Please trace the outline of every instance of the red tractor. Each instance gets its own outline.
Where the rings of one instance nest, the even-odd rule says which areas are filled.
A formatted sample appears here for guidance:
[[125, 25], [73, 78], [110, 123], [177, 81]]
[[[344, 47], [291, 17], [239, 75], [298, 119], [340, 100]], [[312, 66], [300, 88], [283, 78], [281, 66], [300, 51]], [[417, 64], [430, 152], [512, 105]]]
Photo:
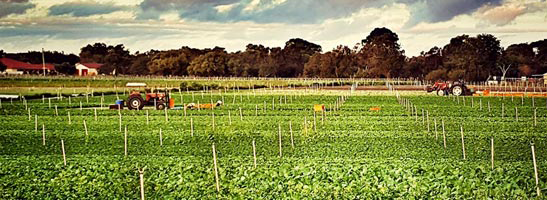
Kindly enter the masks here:
[[435, 91], [437, 95], [442, 96], [448, 95], [451, 94], [455, 96], [464, 96], [471, 95], [475, 92], [474, 91], [468, 88], [464, 83], [460, 81], [448, 82], [437, 81], [433, 86], [427, 86], [426, 90], [427, 90], [428, 94]]
[[163, 110], [167, 108], [172, 108], [174, 105], [174, 99], [170, 98], [169, 92], [167, 89], [163, 90], [159, 90], [155, 89], [156, 90], [151, 91], [151, 89], [145, 89], [146, 93], [144, 99], [141, 95], [141, 92], [138, 90], [133, 90], [129, 96], [126, 102], [128, 109], [133, 110], [142, 110], [144, 106], [154, 106], [158, 110]]

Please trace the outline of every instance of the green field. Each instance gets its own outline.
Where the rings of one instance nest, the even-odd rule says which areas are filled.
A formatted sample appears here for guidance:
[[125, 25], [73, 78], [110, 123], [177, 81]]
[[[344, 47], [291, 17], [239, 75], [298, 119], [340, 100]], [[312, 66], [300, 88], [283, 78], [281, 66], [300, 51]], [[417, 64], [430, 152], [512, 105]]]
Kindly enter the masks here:
[[[224, 100], [225, 106], [212, 110], [158, 110], [121, 111], [101, 109], [101, 104], [112, 104], [116, 99], [115, 95], [81, 97], [46, 100], [2, 101], [0, 114], [0, 199], [140, 199], [139, 168], [145, 167], [144, 178], [145, 197], [149, 199], [296, 199], [304, 198], [321, 199], [433, 199], [524, 199], [537, 197], [533, 162], [530, 141], [534, 143], [539, 179], [539, 188], [545, 191], [547, 176], [544, 170], [547, 166], [547, 103], [545, 98], [525, 98], [477, 97], [453, 98], [419, 95], [415, 92], [365, 92], [302, 90], [276, 90], [263, 88], [252, 90], [215, 90], [211, 92], [175, 92], [176, 104], [195, 102], [207, 103]], [[220, 192], [216, 188], [212, 147], [213, 143], [216, 148]], [[327, 111], [314, 113], [313, 104], [325, 104]], [[61, 139], [64, 143], [67, 166], [63, 164]], [[492, 169], [491, 141], [493, 137], [495, 151]], [[127, 156], [125, 156], [124, 135], [127, 126]], [[253, 140], [256, 145], [256, 169], [253, 158]], [[463, 159], [461, 127], [464, 135], [465, 155]], [[369, 111], [373, 107], [380, 107], [381, 111]], [[417, 112], [413, 112], [409, 103], [416, 107]]]

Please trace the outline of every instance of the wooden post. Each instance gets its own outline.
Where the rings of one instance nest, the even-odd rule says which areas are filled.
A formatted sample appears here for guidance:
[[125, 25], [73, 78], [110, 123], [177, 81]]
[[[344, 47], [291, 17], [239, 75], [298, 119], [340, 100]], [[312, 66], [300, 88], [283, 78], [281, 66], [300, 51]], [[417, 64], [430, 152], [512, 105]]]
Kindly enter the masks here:
[[483, 98], [479, 99], [479, 107], [481, 111], [482, 109], [482, 99]]
[[489, 102], [488, 100], [488, 111], [491, 112], [490, 100]]
[[218, 172], [217, 161], [216, 154], [215, 143], [213, 143], [212, 146], [213, 157], [214, 169], [215, 176], [216, 188], [217, 192], [220, 192], [220, 188]]
[[255, 170], [257, 166], [256, 151], [255, 139], [253, 139], [252, 144], [253, 151], [254, 165]]
[[61, 138], [61, 143], [62, 153], [64, 165], [66, 168], [67, 163], [66, 165], [66, 156], [65, 151], [64, 142]]
[[48, 108], [51, 108], [51, 100], [52, 99], [48, 98]]
[[146, 122], [148, 126], [149, 124], [149, 113], [147, 109], [146, 111]]
[[45, 128], [45, 127], [44, 123], [43, 125], [42, 123], [42, 138], [43, 146], [47, 145], [46, 144]]
[[441, 120], [442, 125], [443, 135], [443, 142], [444, 148], [446, 151], [446, 136], [445, 132], [444, 119]]
[[462, 147], [463, 159], [466, 160], [466, 155], [465, 148], [464, 137], [463, 126], [460, 126], [461, 130], [461, 135]]
[[85, 135], [88, 136], [88, 131], [87, 127], [86, 120], [83, 120], [83, 123], [85, 131]]
[[258, 105], [255, 105], [255, 116], [258, 116]]
[[58, 112], [57, 105], [55, 105], [55, 112], [56, 116], [58, 116]]
[[142, 169], [138, 169], [140, 181], [140, 192], [141, 200], [145, 200], [144, 182], [144, 168]]
[[70, 112], [68, 112], [68, 123], [71, 124], [71, 119]]
[[28, 111], [28, 121], [31, 121], [31, 112], [30, 108], [26, 110]]
[[291, 143], [291, 147], [294, 148], [294, 143], [293, 134], [292, 125], [292, 121], [289, 121], [290, 135]]
[[191, 123], [191, 135], [193, 138], [194, 134], [194, 128], [193, 123], [193, 119], [192, 117], [190, 121]]
[[279, 146], [279, 156], [281, 159], [282, 155], [282, 139], [281, 130], [280, 123], [278, 123], [278, 130]]
[[541, 197], [541, 192], [539, 186], [539, 179], [537, 167], [536, 160], [535, 151], [535, 147], [533, 142], [531, 142], [531, 146], [533, 162], [535, 178], [536, 188], [538, 198], [540, 195]]
[[163, 144], [162, 129], [161, 127], [159, 130], [159, 136], [160, 146], [164, 145]]
[[494, 168], [494, 154], [495, 156], [494, 151], [494, 139], [492, 136], [491, 141], [491, 167], [493, 171]]
[[96, 122], [98, 119], [97, 113], [97, 109], [95, 107], [94, 110], [94, 118]]
[[83, 109], [82, 102], [80, 101], [79, 105], [80, 103], [80, 111], [84, 110]]
[[124, 155], [127, 156], [128, 154], [127, 138], [127, 126], [125, 126], [124, 139]]

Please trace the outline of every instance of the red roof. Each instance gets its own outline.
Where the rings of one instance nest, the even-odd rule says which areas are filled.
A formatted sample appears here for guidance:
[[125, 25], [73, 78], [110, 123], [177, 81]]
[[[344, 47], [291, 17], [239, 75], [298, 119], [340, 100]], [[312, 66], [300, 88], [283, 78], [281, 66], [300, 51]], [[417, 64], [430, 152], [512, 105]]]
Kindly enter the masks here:
[[85, 66], [89, 68], [99, 69], [104, 64], [96, 63], [80, 63], [80, 64]]
[[[0, 62], [7, 66], [7, 69], [11, 69], [30, 70], [42, 70], [44, 69], [42, 64], [32, 64], [19, 61], [8, 58], [0, 58]], [[46, 63], [44, 67], [48, 70], [55, 70], [55, 68], [53, 64], [50, 64]]]

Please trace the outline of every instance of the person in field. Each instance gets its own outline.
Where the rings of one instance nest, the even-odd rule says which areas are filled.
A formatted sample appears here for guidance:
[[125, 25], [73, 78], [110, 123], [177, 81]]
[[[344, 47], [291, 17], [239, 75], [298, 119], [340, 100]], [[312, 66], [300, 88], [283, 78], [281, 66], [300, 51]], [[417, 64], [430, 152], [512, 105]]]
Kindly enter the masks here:
[[210, 109], [223, 105], [223, 102], [219, 100], [219, 101], [216, 102], [216, 104], [202, 104], [190, 103], [186, 105], [186, 109]]

